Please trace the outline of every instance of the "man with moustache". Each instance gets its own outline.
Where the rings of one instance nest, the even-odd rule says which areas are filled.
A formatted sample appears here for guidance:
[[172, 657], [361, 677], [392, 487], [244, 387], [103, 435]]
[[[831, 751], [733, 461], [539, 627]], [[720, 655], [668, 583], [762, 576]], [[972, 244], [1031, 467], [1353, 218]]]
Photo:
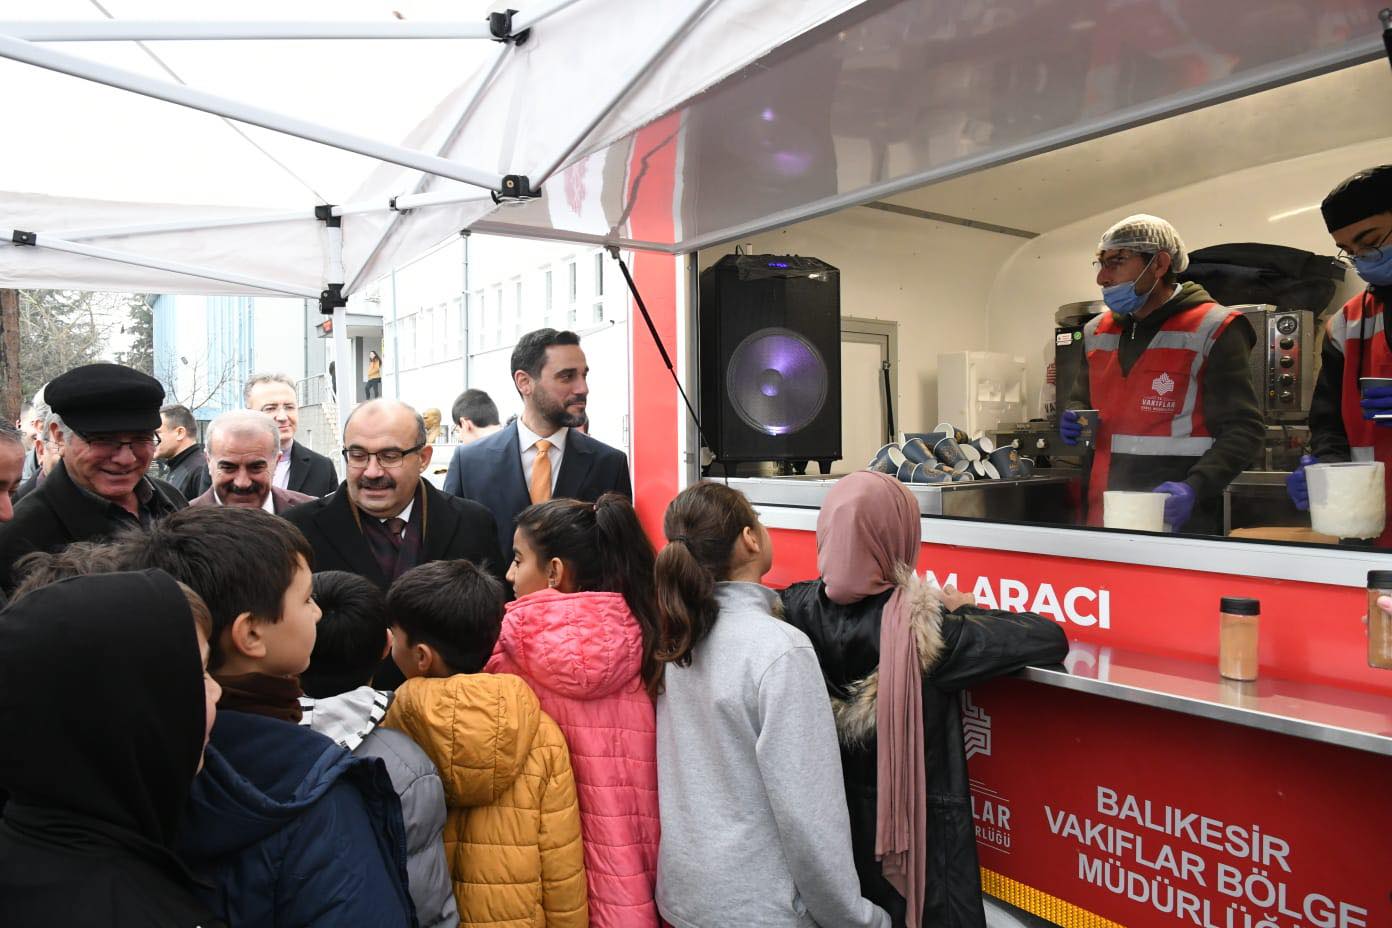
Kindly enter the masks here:
[[444, 486], [446, 492], [482, 503], [490, 509], [497, 526], [499, 549], [511, 553], [516, 515], [528, 506], [555, 497], [594, 501], [605, 492], [614, 491], [633, 497], [626, 454], [586, 435], [579, 428], [586, 423], [589, 370], [576, 333], [545, 328], [523, 335], [510, 357], [515, 387], [525, 404], [520, 418], [489, 437], [455, 450]]
[[164, 390], [157, 380], [130, 368], [106, 362], [77, 367], [53, 379], [44, 390], [51, 409], [49, 438], [62, 445], [62, 456], [44, 482], [16, 506], [13, 520], [0, 526], [0, 589], [13, 590], [12, 566], [19, 557], [32, 551], [55, 551], [75, 541], [103, 541], [129, 526], [146, 526], [188, 504], [170, 484], [146, 476], [157, 446]]
[[[393, 399], [373, 399], [358, 406], [350, 415], [342, 433], [347, 477], [332, 495], [292, 508], [283, 516], [299, 528], [313, 547], [315, 571], [340, 570], [356, 573], [385, 590], [397, 577], [414, 567], [436, 560], [467, 559], [503, 579], [510, 559], [504, 560], [497, 544], [494, 522], [488, 510], [477, 503], [445, 495], [421, 478], [431, 460], [433, 446], [427, 443], [424, 420], [414, 408]], [[374, 675], [374, 686], [390, 690], [404, 680], [389, 656]]]
[[272, 485], [272, 476], [280, 447], [279, 430], [276, 422], [267, 414], [250, 410], [233, 410], [217, 416], [207, 429], [208, 473], [212, 483], [209, 489], [191, 501], [190, 506], [225, 506], [241, 508], [259, 508], [278, 515], [297, 505], [311, 501], [314, 497]]

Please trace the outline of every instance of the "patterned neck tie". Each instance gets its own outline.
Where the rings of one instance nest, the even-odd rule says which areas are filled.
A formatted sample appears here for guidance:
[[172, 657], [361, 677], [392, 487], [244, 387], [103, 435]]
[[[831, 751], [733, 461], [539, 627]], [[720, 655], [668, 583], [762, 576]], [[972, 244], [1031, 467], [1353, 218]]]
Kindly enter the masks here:
[[544, 439], [540, 439], [535, 442], [536, 457], [533, 463], [529, 490], [532, 504], [548, 501], [551, 497], [552, 487], [552, 468], [549, 453], [552, 444]]
[[402, 545], [404, 532], [407, 526], [407, 522], [399, 517], [394, 517], [385, 520], [384, 527], [387, 531], [389, 537], [394, 548], [399, 551]]

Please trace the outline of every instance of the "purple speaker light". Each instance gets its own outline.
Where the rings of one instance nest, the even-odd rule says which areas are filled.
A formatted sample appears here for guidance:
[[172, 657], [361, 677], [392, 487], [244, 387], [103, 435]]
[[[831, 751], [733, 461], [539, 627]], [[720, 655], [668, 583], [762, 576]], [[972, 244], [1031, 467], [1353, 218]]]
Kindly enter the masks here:
[[735, 411], [748, 426], [770, 435], [782, 435], [796, 432], [811, 423], [823, 407], [827, 396], [827, 366], [819, 351], [803, 336], [785, 328], [775, 327], [756, 331], [745, 338], [733, 353], [726, 371], [727, 395]]

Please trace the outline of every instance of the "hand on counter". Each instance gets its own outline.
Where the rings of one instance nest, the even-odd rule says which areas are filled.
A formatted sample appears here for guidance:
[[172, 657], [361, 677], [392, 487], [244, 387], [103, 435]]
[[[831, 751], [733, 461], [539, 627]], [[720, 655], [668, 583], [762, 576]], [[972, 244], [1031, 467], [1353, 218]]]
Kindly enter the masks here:
[[973, 594], [964, 592], [949, 583], [942, 591], [943, 606], [950, 612], [964, 606], [976, 606], [976, 600]]
[[[1370, 386], [1363, 390], [1361, 402], [1362, 415], [1365, 420], [1374, 420], [1377, 415], [1392, 415], [1392, 386]], [[1375, 424], [1381, 427], [1392, 427], [1392, 420], [1384, 419], [1376, 419]]]
[[1191, 486], [1183, 482], [1165, 482], [1155, 488], [1153, 492], [1169, 494], [1165, 502], [1164, 518], [1171, 531], [1179, 531], [1190, 519], [1196, 500], [1196, 494]]
[[1309, 510], [1309, 502], [1308, 485], [1305, 470], [1306, 465], [1318, 463], [1317, 457], [1310, 455], [1303, 455], [1300, 461], [1300, 465], [1286, 478], [1286, 485], [1289, 497], [1298, 510], [1305, 511]]
[[1065, 410], [1060, 417], [1059, 432], [1064, 444], [1071, 446], [1077, 445], [1080, 439], [1083, 426], [1079, 423], [1077, 410]]

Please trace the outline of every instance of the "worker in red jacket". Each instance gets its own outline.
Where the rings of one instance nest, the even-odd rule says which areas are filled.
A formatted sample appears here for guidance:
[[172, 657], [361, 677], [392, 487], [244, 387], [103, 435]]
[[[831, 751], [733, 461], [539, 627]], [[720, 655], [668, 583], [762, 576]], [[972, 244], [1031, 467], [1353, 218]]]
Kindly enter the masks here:
[[1088, 524], [1101, 525], [1105, 490], [1149, 491], [1166, 494], [1165, 521], [1172, 531], [1221, 533], [1221, 492], [1256, 456], [1263, 442], [1264, 428], [1251, 379], [1248, 359], [1256, 334], [1242, 313], [1219, 304], [1199, 285], [1176, 278], [1188, 265], [1188, 254], [1175, 228], [1162, 218], [1140, 214], [1121, 220], [1103, 234], [1096, 253], [1097, 282], [1109, 311], [1092, 318], [1084, 328], [1084, 356], [1059, 423], [1064, 443], [1077, 444], [1082, 431], [1077, 410], [1097, 409], [1100, 421], [1094, 432], [1088, 496]]
[[[1316, 462], [1383, 461], [1388, 490], [1392, 495], [1392, 385], [1369, 387], [1360, 391], [1360, 377], [1392, 378], [1392, 334], [1384, 326], [1385, 310], [1392, 295], [1392, 165], [1383, 165], [1358, 172], [1335, 187], [1321, 204], [1323, 218], [1343, 260], [1352, 265], [1367, 287], [1328, 319], [1321, 355], [1322, 367], [1312, 397], [1310, 415], [1311, 451], [1287, 480], [1288, 492], [1298, 508], [1308, 509], [1308, 489], [1304, 468]], [[1392, 547], [1392, 521], [1377, 542], [1379, 547]]]

